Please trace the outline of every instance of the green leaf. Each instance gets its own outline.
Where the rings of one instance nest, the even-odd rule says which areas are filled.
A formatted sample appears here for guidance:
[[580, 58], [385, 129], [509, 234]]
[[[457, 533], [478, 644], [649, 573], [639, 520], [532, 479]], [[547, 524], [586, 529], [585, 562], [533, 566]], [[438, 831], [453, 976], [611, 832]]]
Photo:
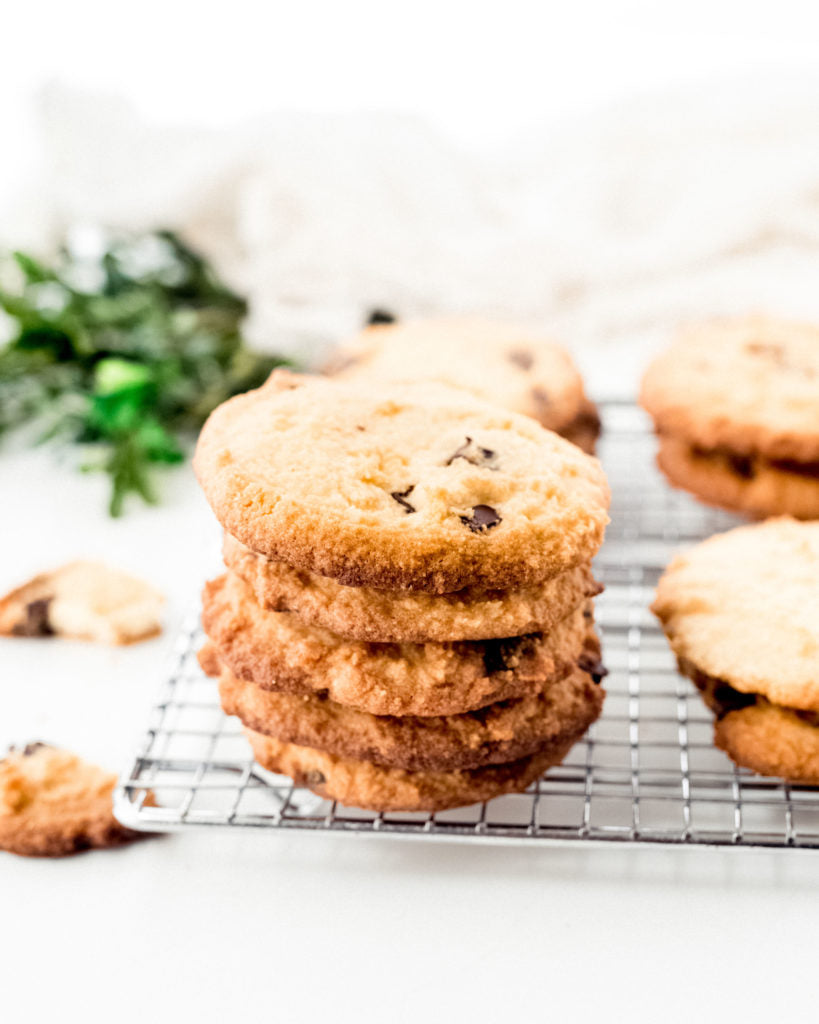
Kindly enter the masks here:
[[99, 395], [106, 395], [133, 388], [144, 388], [151, 380], [151, 372], [147, 366], [120, 358], [109, 357], [99, 361], [94, 368], [94, 392]]
[[55, 276], [53, 272], [43, 266], [32, 256], [19, 251], [14, 251], [12, 257], [22, 272], [27, 282], [32, 284], [55, 280]]
[[[49, 263], [23, 253], [7, 254], [8, 265], [0, 260], [0, 308], [11, 318], [13, 337], [0, 352], [0, 433], [26, 425], [35, 426], [34, 440], [73, 441], [99, 453], [100, 459], [86, 459], [84, 467], [104, 470], [111, 479], [110, 514], [121, 515], [130, 494], [153, 503], [152, 468], [182, 461], [187, 440], [217, 405], [239, 391], [260, 385], [281, 359], [249, 351], [241, 336], [241, 323], [247, 308], [245, 300], [220, 281], [207, 261], [169, 230], [151, 234], [111, 237], [103, 254], [91, 260], [65, 248]], [[15, 273], [1, 274], [6, 264]]]

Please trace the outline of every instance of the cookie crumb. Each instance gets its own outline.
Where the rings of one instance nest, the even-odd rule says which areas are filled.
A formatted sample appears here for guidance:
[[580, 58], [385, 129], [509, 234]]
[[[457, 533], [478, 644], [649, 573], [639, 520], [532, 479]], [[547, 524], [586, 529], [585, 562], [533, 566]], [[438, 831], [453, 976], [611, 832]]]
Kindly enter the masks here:
[[27, 637], [49, 637], [55, 635], [112, 644], [127, 644], [154, 636], [161, 631], [160, 613], [164, 599], [154, 588], [129, 574], [97, 562], [77, 561], [36, 577], [16, 588], [0, 600], [0, 635]]
[[99, 849], [117, 846], [144, 836], [121, 825], [113, 815], [112, 795], [117, 777], [67, 751], [38, 741], [26, 744], [22, 749], [11, 748], [5, 758], [0, 761], [0, 850], [26, 856], [58, 857], [94, 848]]

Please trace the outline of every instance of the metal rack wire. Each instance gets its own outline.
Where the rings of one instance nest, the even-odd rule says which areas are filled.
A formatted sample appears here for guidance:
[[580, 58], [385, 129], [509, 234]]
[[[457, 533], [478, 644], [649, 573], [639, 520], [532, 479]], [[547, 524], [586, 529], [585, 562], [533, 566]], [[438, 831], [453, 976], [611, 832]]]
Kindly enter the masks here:
[[653, 466], [653, 441], [642, 413], [632, 405], [609, 403], [603, 408], [605, 432], [600, 451], [614, 491], [611, 525], [595, 571], [607, 588], [597, 601], [597, 618], [603, 640], [608, 694], [603, 715], [566, 759], [522, 794], [502, 797], [481, 805], [436, 814], [372, 813], [326, 801], [255, 765], [237, 721], [221, 713], [214, 682], [203, 675], [194, 655], [203, 639], [194, 613], [178, 640], [171, 669], [134, 762], [123, 775], [115, 795], [115, 811], [120, 820], [136, 829], [171, 830], [199, 825], [510, 842], [621, 842], [819, 848], [819, 790], [755, 776], [737, 768], [712, 745], [712, 719], [692, 685], [679, 675], [663, 635], [648, 610], [656, 580], [676, 549], [737, 524], [731, 516], [705, 507], [667, 486]]

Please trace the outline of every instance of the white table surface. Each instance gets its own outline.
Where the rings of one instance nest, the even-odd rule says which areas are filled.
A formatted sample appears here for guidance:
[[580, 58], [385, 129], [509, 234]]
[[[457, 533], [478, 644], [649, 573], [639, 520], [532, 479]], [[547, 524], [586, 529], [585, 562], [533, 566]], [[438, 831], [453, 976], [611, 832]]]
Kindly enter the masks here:
[[[207, 831], [151, 839], [117, 851], [90, 853], [50, 862], [0, 855], [0, 1021], [221, 1021], [259, 1015], [270, 1021], [605, 1020], [655, 1021], [763, 1019], [815, 1020], [818, 856], [802, 851], [509, 847], [308, 834]], [[116, 770], [124, 765], [143, 730], [173, 632], [207, 569], [202, 542], [211, 519], [187, 469], [169, 472], [161, 508], [134, 508], [124, 520], [112, 523], [104, 514], [105, 481], [74, 474], [46, 452], [5, 452], [0, 459], [0, 589], [69, 558], [93, 555], [138, 572], [168, 594], [167, 631], [161, 639], [127, 649], [109, 649], [57, 641], [0, 641], [0, 745], [37, 738], [61, 743]]]

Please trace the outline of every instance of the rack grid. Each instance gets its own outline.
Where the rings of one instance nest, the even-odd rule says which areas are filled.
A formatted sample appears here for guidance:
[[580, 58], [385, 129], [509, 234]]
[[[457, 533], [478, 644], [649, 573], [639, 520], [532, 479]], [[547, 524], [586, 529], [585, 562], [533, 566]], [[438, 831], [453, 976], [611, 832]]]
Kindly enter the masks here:
[[612, 522], [594, 568], [606, 588], [595, 604], [608, 672], [604, 713], [565, 760], [522, 793], [504, 796], [480, 805], [439, 813], [372, 813], [327, 801], [256, 765], [236, 719], [225, 717], [219, 705], [215, 682], [202, 674], [195, 657], [202, 640], [197, 611], [191, 614], [175, 645], [173, 663], [134, 762], [122, 776], [114, 797], [117, 817], [132, 828], [156, 831], [212, 826], [505, 842], [642, 843], [819, 848], [819, 789], [759, 777], [737, 768], [712, 743], [712, 718], [692, 685], [679, 675], [664, 637], [648, 609], [657, 578], [676, 550], [740, 522], [726, 513], [707, 508], [666, 485], [653, 464], [654, 442], [644, 415], [631, 404], [610, 402], [603, 405], [604, 434], [599, 449], [613, 489]]

